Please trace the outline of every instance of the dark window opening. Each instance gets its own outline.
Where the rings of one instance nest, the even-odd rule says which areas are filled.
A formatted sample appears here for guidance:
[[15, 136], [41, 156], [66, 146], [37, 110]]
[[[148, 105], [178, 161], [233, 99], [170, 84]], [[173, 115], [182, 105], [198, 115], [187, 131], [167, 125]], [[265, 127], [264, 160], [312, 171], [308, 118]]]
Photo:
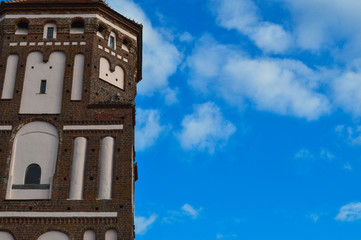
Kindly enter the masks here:
[[27, 168], [25, 176], [25, 180], [24, 184], [40, 184], [41, 176], [41, 169], [39, 165], [37, 164], [32, 164]]
[[109, 47], [113, 49], [114, 49], [115, 38], [112, 36], [110, 36]]
[[28, 28], [28, 23], [23, 21], [19, 23], [18, 23], [17, 27], [18, 29], [22, 29], [27, 30]]
[[41, 80], [40, 90], [40, 94], [46, 94], [46, 89], [47, 81], [45, 80]]
[[104, 27], [100, 25], [98, 28], [98, 32], [102, 34], [103, 36], [104, 34], [105, 28]]
[[16, 31], [15, 34], [19, 34], [21, 35], [28, 34], [28, 22], [26, 21], [22, 21], [18, 23], [16, 27]]
[[76, 21], [72, 23], [71, 28], [84, 28], [84, 23], [80, 21]]
[[53, 39], [54, 37], [54, 27], [48, 27], [47, 32], [47, 39]]

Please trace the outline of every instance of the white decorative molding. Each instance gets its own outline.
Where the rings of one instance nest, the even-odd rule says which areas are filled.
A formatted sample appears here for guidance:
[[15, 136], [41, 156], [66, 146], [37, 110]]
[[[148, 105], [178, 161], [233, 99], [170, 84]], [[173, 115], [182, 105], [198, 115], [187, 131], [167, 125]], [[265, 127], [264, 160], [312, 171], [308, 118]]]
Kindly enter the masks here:
[[77, 17], [86, 18], [96, 18], [115, 29], [128, 36], [135, 40], [137, 40], [136, 36], [123, 29], [118, 26], [107, 20], [103, 17], [97, 14], [16, 14], [5, 14], [0, 17], [0, 22], [4, 20], [5, 19], [9, 19], [26, 18], [30, 19], [47, 18], [73, 18]]
[[0, 126], [0, 131], [11, 131], [12, 130], [12, 126]]
[[53, 218], [73, 218], [92, 217], [96, 217], [94, 218], [103, 217], [117, 217], [119, 213], [115, 212], [0, 212], [0, 217], [28, 217], [32, 218], [36, 217]]
[[123, 125], [66, 125], [68, 126], [64, 126], [63, 129], [64, 131], [69, 130], [121, 130], [123, 129]]
[[[37, 42], [38, 46], [44, 46], [45, 43], [45, 46], [52, 46], [54, 44], [56, 46], [61, 46], [63, 44], [65, 46], [69, 46], [70, 44], [70, 42], [54, 42], [56, 43], [50, 42]], [[8, 45], [12, 47], [19, 46], [27, 46], [28, 44], [28, 42], [20, 42], [20, 44], [17, 42], [8, 43], [10, 44]], [[75, 46], [79, 45], [84, 46], [86, 45], [86, 42], [72, 42], [71, 45]], [[35, 46], [36, 44], [35, 42], [31, 42], [30, 41], [29, 46]]]

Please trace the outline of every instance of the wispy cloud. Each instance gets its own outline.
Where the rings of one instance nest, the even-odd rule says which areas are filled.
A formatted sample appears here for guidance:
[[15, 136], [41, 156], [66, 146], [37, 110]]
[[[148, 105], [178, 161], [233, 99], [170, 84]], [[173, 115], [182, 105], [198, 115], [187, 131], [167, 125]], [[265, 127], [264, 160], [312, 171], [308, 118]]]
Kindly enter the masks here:
[[226, 143], [230, 136], [236, 131], [236, 127], [231, 123], [225, 119], [219, 108], [213, 103], [208, 102], [203, 104], [195, 106], [192, 114], [185, 116], [182, 122], [182, 130], [178, 135], [178, 139], [179, 139], [183, 148], [189, 150], [196, 149], [202, 151], [206, 150], [213, 154], [216, 148]]
[[135, 218], [135, 222], [136, 228], [135, 230], [136, 234], [142, 235], [146, 234], [147, 231], [151, 228], [153, 224], [156, 220], [158, 216], [155, 214], [154, 214], [149, 217], [150, 218], [136, 216]]
[[311, 213], [313, 214], [309, 214], [311, 215], [309, 216], [315, 224], [316, 223], [317, 223], [319, 219], [320, 216], [318, 214], [314, 213]]
[[171, 210], [168, 212], [168, 216], [164, 217], [163, 220], [163, 221], [168, 223], [177, 222], [181, 222], [185, 220], [190, 217], [194, 220], [198, 218], [200, 213], [203, 209], [202, 207], [201, 207], [197, 209], [192, 206], [191, 205], [186, 203], [179, 209], [181, 210]]
[[202, 210], [200, 209], [197, 210], [192, 207], [192, 206], [188, 204], [184, 204], [181, 209], [182, 209], [183, 213], [186, 215], [190, 216], [194, 219], [196, 219], [197, 218], [199, 213]]
[[259, 48], [266, 52], [275, 53], [284, 53], [291, 47], [292, 41], [292, 37], [281, 25], [265, 21], [262, 21], [257, 7], [252, 0], [212, 0], [211, 5], [216, 14], [218, 24], [228, 29], [234, 29], [248, 36], [255, 44]]
[[341, 208], [338, 214], [335, 218], [335, 220], [341, 221], [345, 221], [350, 222], [355, 221], [361, 219], [361, 202], [353, 202], [355, 203], [350, 203], [342, 207]]
[[154, 145], [162, 132], [164, 131], [166, 127], [161, 124], [160, 121], [160, 114], [159, 110], [145, 110], [138, 108], [137, 111], [137, 118], [136, 133], [135, 131], [136, 137], [136, 149], [139, 151], [145, 150], [145, 149]]

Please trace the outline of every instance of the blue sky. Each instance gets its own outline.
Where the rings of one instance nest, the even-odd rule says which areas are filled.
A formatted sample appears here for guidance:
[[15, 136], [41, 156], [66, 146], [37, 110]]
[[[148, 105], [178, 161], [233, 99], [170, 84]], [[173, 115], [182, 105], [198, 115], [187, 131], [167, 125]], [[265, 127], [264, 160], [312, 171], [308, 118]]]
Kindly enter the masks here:
[[314, 240], [346, 240], [361, 239], [361, 130], [361, 2], [357, 0], [172, 0], [109, 0], [110, 7], [144, 25], [144, 47], [143, 80], [138, 84], [136, 146], [140, 180], [136, 184], [136, 239], [159, 240], [238, 240]]

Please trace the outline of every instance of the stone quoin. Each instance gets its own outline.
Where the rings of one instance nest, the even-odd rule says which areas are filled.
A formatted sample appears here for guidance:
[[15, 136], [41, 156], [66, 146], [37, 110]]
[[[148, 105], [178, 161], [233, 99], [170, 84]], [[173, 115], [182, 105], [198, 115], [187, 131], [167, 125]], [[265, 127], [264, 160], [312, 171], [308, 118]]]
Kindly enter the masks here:
[[134, 187], [138, 176], [134, 149], [135, 101], [137, 84], [142, 79], [142, 25], [124, 17], [115, 11], [102, 0], [16, 0], [0, 2], [0, 166], [0, 240], [130, 240], [135, 238], [134, 213]]

